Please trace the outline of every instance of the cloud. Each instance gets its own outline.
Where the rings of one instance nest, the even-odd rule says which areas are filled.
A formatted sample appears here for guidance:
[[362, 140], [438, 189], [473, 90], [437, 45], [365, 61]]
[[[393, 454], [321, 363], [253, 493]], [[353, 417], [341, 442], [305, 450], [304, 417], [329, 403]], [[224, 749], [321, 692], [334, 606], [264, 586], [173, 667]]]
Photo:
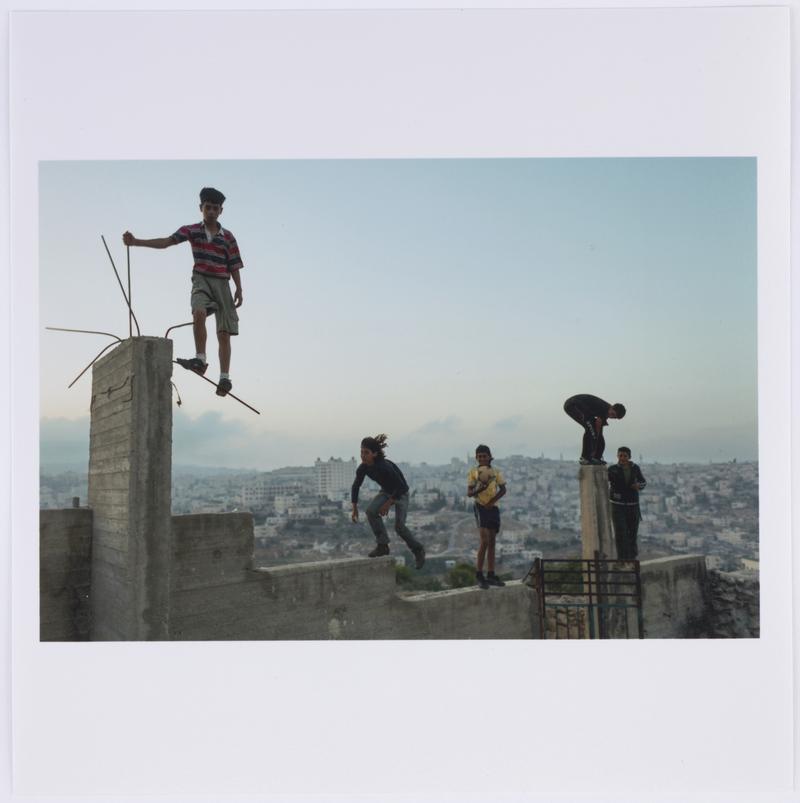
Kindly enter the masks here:
[[515, 415], [496, 421], [493, 425], [493, 429], [503, 432], [507, 432], [518, 431], [522, 425], [523, 419], [523, 415]]
[[413, 435], [422, 435], [427, 436], [443, 434], [452, 434], [460, 431], [463, 423], [459, 417], [451, 415], [443, 419], [435, 420], [427, 422], [411, 433]]

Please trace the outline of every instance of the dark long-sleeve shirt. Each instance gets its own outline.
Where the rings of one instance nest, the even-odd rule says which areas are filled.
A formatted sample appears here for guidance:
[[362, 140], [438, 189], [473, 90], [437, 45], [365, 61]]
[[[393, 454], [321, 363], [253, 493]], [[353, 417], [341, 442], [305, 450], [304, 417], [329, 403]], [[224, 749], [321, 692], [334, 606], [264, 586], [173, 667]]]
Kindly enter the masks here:
[[380, 486], [383, 491], [396, 499], [409, 491], [409, 487], [400, 469], [391, 461], [385, 458], [378, 457], [370, 467], [363, 462], [357, 467], [356, 476], [351, 491], [351, 500], [354, 505], [358, 502], [359, 489], [363, 482], [365, 477], [369, 477]]

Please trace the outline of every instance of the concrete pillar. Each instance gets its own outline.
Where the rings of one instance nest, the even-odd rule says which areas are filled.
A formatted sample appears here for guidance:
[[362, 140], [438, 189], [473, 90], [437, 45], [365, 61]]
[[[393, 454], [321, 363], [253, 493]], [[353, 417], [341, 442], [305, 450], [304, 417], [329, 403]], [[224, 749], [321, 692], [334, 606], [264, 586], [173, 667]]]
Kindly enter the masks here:
[[588, 465], [580, 467], [579, 472], [581, 514], [582, 554], [583, 559], [593, 559], [597, 550], [601, 559], [616, 559], [617, 555], [611, 519], [607, 473], [607, 466], [595, 466]]
[[93, 366], [90, 436], [89, 505], [93, 511], [92, 569], [92, 640], [163, 640], [169, 637], [168, 618], [171, 540], [172, 340], [152, 337], [135, 337], [124, 341]]

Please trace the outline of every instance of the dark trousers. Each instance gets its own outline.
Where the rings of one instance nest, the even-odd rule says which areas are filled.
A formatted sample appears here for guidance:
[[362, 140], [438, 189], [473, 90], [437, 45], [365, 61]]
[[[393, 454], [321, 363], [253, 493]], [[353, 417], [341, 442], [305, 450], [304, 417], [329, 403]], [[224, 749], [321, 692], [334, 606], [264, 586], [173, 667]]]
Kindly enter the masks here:
[[599, 433], [595, 432], [594, 416], [588, 414], [577, 404], [564, 403], [564, 411], [584, 429], [581, 458], [586, 459], [602, 459], [605, 446], [605, 441], [603, 436], [602, 427]]
[[[409, 504], [409, 495], [406, 493], [396, 499], [394, 504], [395, 516], [395, 531], [406, 543], [411, 551], [415, 553], [423, 546], [413, 535], [406, 525], [406, 521]], [[381, 490], [370, 503], [366, 511], [367, 518], [375, 536], [378, 544], [389, 544], [389, 538], [383, 518], [378, 512], [380, 508], [390, 497], [385, 491]]]
[[641, 517], [639, 505], [611, 504], [613, 525], [618, 559], [625, 560], [633, 560], [637, 558], [638, 552], [637, 539], [639, 522]]

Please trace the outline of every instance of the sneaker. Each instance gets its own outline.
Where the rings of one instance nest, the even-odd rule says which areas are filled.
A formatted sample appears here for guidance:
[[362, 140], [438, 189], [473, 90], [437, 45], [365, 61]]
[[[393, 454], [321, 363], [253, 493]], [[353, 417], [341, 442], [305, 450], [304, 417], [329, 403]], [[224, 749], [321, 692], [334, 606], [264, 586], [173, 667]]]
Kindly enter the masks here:
[[226, 378], [222, 378], [217, 386], [216, 395], [220, 396], [224, 396], [228, 394], [232, 388], [232, 384], [230, 380]]
[[196, 357], [191, 359], [177, 358], [176, 362], [183, 367], [189, 370], [192, 370], [200, 375], [204, 375], [208, 366], [209, 365]]
[[388, 555], [390, 550], [388, 544], [383, 544], [379, 543], [372, 551], [368, 553], [368, 557], [372, 558], [382, 556]]
[[605, 461], [599, 458], [592, 458], [591, 463], [593, 465], [607, 465]]
[[425, 547], [421, 546], [417, 549], [412, 551], [415, 556], [415, 568], [419, 570], [423, 567], [426, 557]]
[[579, 461], [580, 466], [581, 465], [589, 465], [591, 464], [591, 460], [586, 458], [581, 457]]
[[476, 581], [479, 587], [484, 590], [490, 588], [490, 584], [484, 576], [482, 572], [476, 572]]
[[492, 586], [501, 587], [505, 586], [505, 582], [500, 579], [495, 573], [489, 572], [486, 579], [487, 583]]

